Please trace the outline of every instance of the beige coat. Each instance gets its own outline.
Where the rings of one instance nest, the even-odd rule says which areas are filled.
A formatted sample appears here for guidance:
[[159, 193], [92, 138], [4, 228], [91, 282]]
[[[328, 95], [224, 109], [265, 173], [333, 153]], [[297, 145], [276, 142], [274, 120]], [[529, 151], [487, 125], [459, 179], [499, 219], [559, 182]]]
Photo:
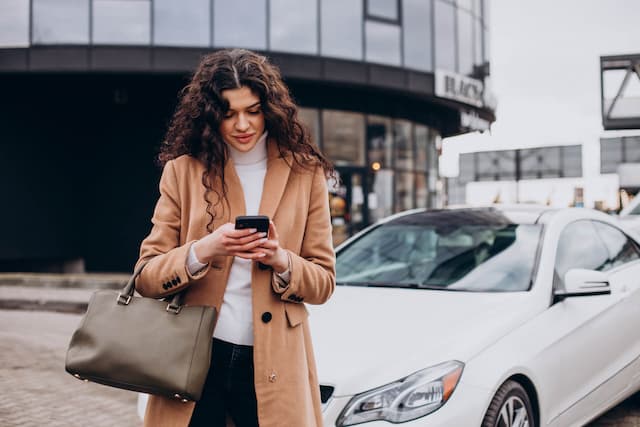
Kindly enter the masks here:
[[[326, 181], [320, 166], [310, 169], [290, 168], [291, 161], [280, 157], [275, 142], [268, 142], [268, 162], [259, 213], [268, 216], [274, 221], [282, 247], [290, 251], [291, 275], [289, 287], [282, 295], [273, 291], [272, 270], [261, 270], [254, 262], [252, 274], [255, 386], [258, 404], [259, 423], [261, 427], [320, 427], [322, 423], [319, 388], [305, 304], [322, 304], [330, 297], [335, 287], [335, 257], [331, 240], [331, 228]], [[210, 218], [206, 213], [205, 190], [201, 180], [204, 166], [194, 158], [184, 155], [166, 164], [160, 182], [160, 196], [152, 218], [153, 228], [141, 245], [139, 261], [150, 258], [135, 286], [142, 296], [161, 297], [186, 288], [185, 303], [191, 305], [207, 305], [221, 308], [223, 296], [233, 258], [222, 255], [210, 263], [208, 268], [194, 277], [187, 271], [186, 262], [190, 245], [207, 234], [206, 225]], [[145, 426], [187, 427], [195, 404], [151, 395], [145, 417]], [[245, 213], [244, 194], [233, 163], [230, 159], [225, 168], [229, 204], [217, 209], [213, 229]], [[215, 194], [211, 191], [208, 198], [215, 201]]]

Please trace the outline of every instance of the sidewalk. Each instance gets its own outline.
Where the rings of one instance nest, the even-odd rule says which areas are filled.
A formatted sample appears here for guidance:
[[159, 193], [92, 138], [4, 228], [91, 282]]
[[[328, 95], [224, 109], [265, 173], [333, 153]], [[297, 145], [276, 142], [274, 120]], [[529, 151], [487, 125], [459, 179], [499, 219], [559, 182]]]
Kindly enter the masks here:
[[79, 381], [65, 371], [64, 362], [70, 336], [80, 322], [81, 316], [76, 314], [21, 310], [0, 310], [0, 382], [2, 386], [2, 398], [0, 402], [0, 426], [5, 427], [140, 427], [141, 423], [137, 416], [137, 394], [88, 382]]

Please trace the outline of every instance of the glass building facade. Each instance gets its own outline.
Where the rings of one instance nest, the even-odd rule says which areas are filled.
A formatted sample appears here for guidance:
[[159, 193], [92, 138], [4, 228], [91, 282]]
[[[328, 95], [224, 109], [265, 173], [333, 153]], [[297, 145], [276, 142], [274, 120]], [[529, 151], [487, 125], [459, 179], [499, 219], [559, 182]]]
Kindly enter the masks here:
[[228, 47], [242, 47], [259, 50], [330, 57], [369, 62], [426, 71], [441, 68], [467, 75], [473, 73], [475, 67], [488, 63], [488, 28], [484, 17], [488, 15], [488, 0], [192, 0], [8, 0], [4, 0], [0, 5], [0, 48], [15, 48], [42, 45], [119, 45], [223, 48]]
[[[265, 53], [278, 65], [301, 109], [300, 116], [310, 129], [315, 142], [336, 165], [341, 181], [332, 186], [331, 203], [336, 243], [373, 222], [395, 212], [416, 207], [440, 207], [444, 198], [437, 166], [441, 138], [474, 130], [461, 124], [461, 114], [477, 116], [489, 123], [495, 120], [493, 105], [436, 92], [441, 74], [464, 85], [471, 81], [481, 89], [489, 71], [489, 0], [29, 0], [5, 0], [0, 3], [0, 72], [3, 88], [29, 87], [32, 92], [17, 93], [6, 104], [42, 105], [43, 113], [54, 110], [62, 118], [55, 123], [61, 134], [80, 144], [84, 143], [66, 118], [79, 102], [122, 126], [139, 123], [140, 111], [145, 111], [147, 128], [141, 128], [135, 141], [123, 127], [118, 138], [128, 138], [152, 159], [175, 102], [178, 91], [202, 54], [220, 48], [246, 48]], [[41, 138], [37, 128], [27, 128], [8, 107], [2, 112], [14, 142], [36, 144]], [[37, 88], [45, 85], [62, 88], [67, 83], [88, 94], [107, 90], [103, 97], [57, 93], [41, 104]], [[101, 266], [96, 255], [84, 257], [89, 269], [115, 269], [111, 266]], [[144, 97], [148, 86], [155, 99], [154, 105]], [[81, 236], [68, 246], [83, 247]], [[151, 196], [142, 205], [151, 205], [155, 197]], [[145, 220], [150, 213], [139, 207]], [[122, 112], [135, 103], [138, 109]], [[149, 178], [151, 189], [156, 178]], [[75, 254], [85, 249], [66, 251]], [[0, 270], [3, 255], [0, 247]]]
[[583, 176], [582, 155], [582, 145], [568, 145], [566, 146], [555, 146], [510, 150], [489, 151], [459, 154], [459, 174], [457, 178], [449, 178], [447, 184], [449, 190], [448, 197], [451, 204], [466, 204], [466, 184], [473, 182], [492, 181], [516, 181], [555, 178], [578, 178]]

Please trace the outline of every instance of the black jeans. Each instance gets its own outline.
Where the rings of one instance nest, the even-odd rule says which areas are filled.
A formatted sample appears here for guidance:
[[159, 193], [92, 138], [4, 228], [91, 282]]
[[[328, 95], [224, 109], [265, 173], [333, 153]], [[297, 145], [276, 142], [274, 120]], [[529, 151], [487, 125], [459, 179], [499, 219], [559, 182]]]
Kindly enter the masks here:
[[254, 383], [253, 346], [237, 345], [213, 338], [211, 365], [201, 398], [196, 404], [189, 426], [194, 427], [226, 427], [226, 414], [231, 417], [237, 427], [258, 427], [257, 406]]

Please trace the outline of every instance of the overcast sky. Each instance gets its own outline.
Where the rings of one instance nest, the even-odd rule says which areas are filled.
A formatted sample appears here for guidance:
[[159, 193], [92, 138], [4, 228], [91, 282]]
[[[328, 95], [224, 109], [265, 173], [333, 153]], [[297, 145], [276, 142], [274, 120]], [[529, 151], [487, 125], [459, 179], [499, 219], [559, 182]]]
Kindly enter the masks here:
[[472, 134], [445, 140], [441, 168], [443, 175], [457, 175], [457, 153], [490, 149], [502, 149], [548, 145], [584, 144], [585, 176], [597, 174], [599, 169], [599, 138], [605, 134], [601, 126], [599, 57], [603, 55], [640, 53], [640, 0], [491, 0], [490, 22], [491, 36], [491, 83], [498, 102], [497, 119], [490, 134]]

